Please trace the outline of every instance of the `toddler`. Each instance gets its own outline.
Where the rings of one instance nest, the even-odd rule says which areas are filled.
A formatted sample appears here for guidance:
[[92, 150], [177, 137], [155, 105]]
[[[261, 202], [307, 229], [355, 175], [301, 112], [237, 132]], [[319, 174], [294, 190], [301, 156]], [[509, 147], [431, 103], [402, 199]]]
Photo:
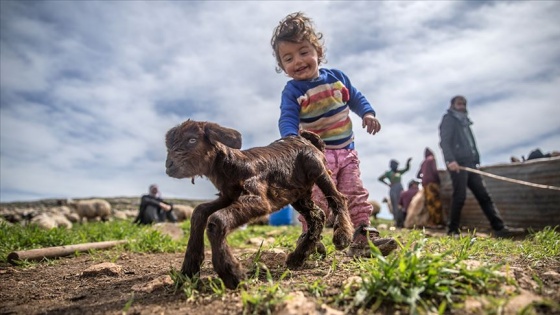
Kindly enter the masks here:
[[[326, 146], [325, 154], [332, 177], [339, 191], [347, 197], [349, 213], [356, 230], [349, 254], [353, 256], [370, 256], [367, 234], [383, 252], [382, 246], [390, 243], [393, 247], [394, 239], [379, 239], [379, 232], [370, 226], [370, 217], [373, 210], [372, 206], [368, 201], [369, 193], [363, 185], [360, 175], [358, 155], [355, 148], [350, 110], [362, 118], [362, 126], [368, 133], [373, 135], [380, 131], [381, 126], [371, 105], [358, 89], [354, 87], [347, 76], [341, 70], [320, 68], [321, 64], [325, 62], [325, 50], [322, 40], [322, 33], [316, 32], [310, 19], [300, 12], [289, 15], [281, 21], [274, 31], [271, 43], [277, 63], [277, 72], [285, 72], [291, 79], [287, 83], [282, 93], [281, 102], [281, 112], [278, 124], [281, 136], [298, 135], [300, 128], [314, 132], [322, 138]], [[313, 188], [313, 200], [329, 217], [330, 213], [325, 198], [317, 187]], [[303, 217], [299, 216], [304, 232], [308, 228]]]

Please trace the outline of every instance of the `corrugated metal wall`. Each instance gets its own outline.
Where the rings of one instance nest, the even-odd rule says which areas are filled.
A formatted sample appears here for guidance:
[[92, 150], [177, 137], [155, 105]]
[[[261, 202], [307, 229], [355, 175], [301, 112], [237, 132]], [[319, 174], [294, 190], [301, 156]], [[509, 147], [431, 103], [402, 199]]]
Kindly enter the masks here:
[[[542, 229], [547, 226], [560, 226], [560, 191], [532, 187], [483, 176], [486, 186], [506, 224], [512, 227]], [[533, 183], [560, 187], [560, 157], [532, 160], [524, 162], [494, 165], [480, 168], [481, 171], [509, 178]], [[490, 228], [489, 224], [472, 193], [468, 189], [467, 200], [461, 214], [461, 226], [469, 228]], [[449, 173], [445, 170], [440, 170], [441, 186], [441, 195], [444, 213], [448, 215], [451, 201], [452, 188]]]

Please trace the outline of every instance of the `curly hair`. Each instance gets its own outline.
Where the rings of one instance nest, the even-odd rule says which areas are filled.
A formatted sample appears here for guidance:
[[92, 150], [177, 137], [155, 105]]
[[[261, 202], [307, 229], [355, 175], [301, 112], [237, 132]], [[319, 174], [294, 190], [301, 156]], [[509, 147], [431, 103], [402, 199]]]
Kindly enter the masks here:
[[315, 31], [313, 23], [311, 19], [305, 16], [305, 14], [301, 12], [295, 12], [285, 17], [274, 30], [271, 40], [271, 45], [273, 49], [273, 55], [276, 59], [277, 63], [276, 71], [279, 73], [284, 70], [279, 54], [278, 47], [280, 42], [285, 42], [300, 43], [307, 40], [316, 49], [318, 56], [318, 64], [326, 63], [325, 54], [326, 49], [322, 40], [323, 38], [323, 33]]

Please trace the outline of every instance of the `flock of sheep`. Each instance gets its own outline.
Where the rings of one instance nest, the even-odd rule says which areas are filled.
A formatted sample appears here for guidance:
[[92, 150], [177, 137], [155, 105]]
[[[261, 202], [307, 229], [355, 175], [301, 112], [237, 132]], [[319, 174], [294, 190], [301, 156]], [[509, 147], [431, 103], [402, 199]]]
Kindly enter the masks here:
[[[95, 221], [124, 220], [132, 220], [137, 216], [138, 208], [133, 209], [117, 210], [113, 208], [109, 202], [103, 199], [88, 199], [86, 200], [71, 200], [59, 201], [57, 205], [37, 207], [14, 208], [10, 209], [4, 207], [0, 209], [0, 220], [15, 224], [23, 224], [21, 225], [33, 224], [45, 229], [51, 229], [59, 227], [70, 229], [74, 223], [79, 223]], [[189, 219], [191, 217], [193, 209], [191, 206], [174, 204], [173, 210], [179, 222]]]
[[[15, 207], [0, 207], [0, 221], [4, 221], [10, 224], [19, 224], [23, 225], [34, 224], [44, 229], [51, 229], [59, 227], [70, 229], [75, 223], [97, 221], [124, 220], [134, 220], [138, 213], [137, 206], [133, 209], [122, 209], [118, 210], [111, 206], [109, 202], [103, 199], [89, 199], [85, 200], [72, 200], [58, 201], [56, 205], [51, 205]], [[188, 205], [174, 204], [173, 210], [179, 222], [190, 219], [193, 211], [193, 207]], [[375, 218], [380, 211], [380, 204], [375, 201], [371, 201], [373, 208], [372, 216]], [[252, 222], [254, 224], [268, 224], [268, 219], [264, 220]]]

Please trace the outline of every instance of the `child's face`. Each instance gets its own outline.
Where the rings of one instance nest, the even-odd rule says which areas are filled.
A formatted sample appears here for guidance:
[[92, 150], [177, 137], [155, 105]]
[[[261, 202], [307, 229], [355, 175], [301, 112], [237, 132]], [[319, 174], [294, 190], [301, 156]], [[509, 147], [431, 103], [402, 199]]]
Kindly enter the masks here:
[[318, 58], [317, 50], [313, 47], [309, 41], [304, 41], [300, 43], [295, 43], [283, 41], [278, 44], [278, 51], [283, 69], [286, 74], [295, 80], [310, 80], [318, 77], [319, 73]]

